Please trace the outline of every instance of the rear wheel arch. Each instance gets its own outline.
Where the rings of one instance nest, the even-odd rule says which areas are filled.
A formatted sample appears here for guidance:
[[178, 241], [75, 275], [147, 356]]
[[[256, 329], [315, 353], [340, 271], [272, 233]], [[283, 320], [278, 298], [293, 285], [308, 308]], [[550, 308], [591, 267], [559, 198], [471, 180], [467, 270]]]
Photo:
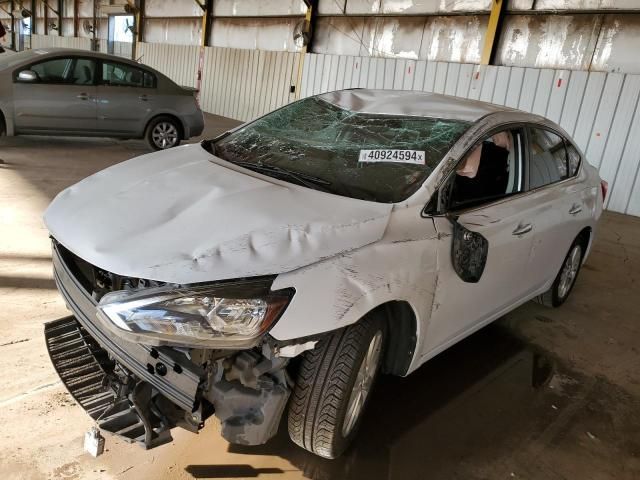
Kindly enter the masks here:
[[583, 259], [584, 259], [591, 245], [592, 237], [592, 227], [584, 227], [577, 236], [576, 239], [581, 245], [583, 250]]
[[4, 136], [8, 135], [8, 127], [5, 114], [4, 113], [2, 109], [0, 109], [0, 136]]
[[[161, 113], [150, 118], [145, 127], [144, 132], [144, 136], [150, 148], [154, 150], [160, 150], [177, 146], [179, 145], [181, 141], [185, 139], [185, 126], [179, 117], [173, 114], [167, 113]], [[177, 131], [177, 139], [175, 144], [166, 147], [158, 145], [154, 140], [153, 136], [156, 126], [163, 123], [172, 124]]]
[[[584, 227], [573, 240], [565, 257], [549, 289], [541, 294], [534, 298], [536, 302], [548, 307], [556, 308], [562, 305], [569, 296], [573, 288], [582, 264], [585, 260], [592, 237], [591, 232], [591, 227]], [[580, 259], [572, 264], [572, 260], [576, 255], [580, 255]], [[566, 288], [567, 282], [571, 282], [567, 291]], [[564, 292], [561, 283], [565, 283]]]
[[186, 139], [185, 138], [185, 131], [186, 131], [184, 123], [182, 121], [177, 115], [169, 113], [158, 113], [151, 117], [147, 122], [145, 126], [144, 133], [145, 137], [148, 132], [149, 128], [154, 121], [162, 117], [166, 117], [171, 119], [175, 121], [180, 128], [179, 132], [182, 140]]

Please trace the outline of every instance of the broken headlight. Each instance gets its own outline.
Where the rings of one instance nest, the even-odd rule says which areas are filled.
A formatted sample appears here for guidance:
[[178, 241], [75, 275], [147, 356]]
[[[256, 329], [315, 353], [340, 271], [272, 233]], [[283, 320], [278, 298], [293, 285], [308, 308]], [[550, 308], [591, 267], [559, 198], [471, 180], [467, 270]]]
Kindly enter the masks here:
[[254, 291], [257, 295], [253, 296], [251, 287], [246, 291], [225, 291], [218, 286], [205, 287], [169, 288], [165, 287], [134, 291], [121, 291], [104, 295], [98, 306], [98, 317], [120, 336], [129, 340], [154, 345], [178, 345], [192, 347], [228, 348], [249, 347], [256, 343], [280, 315], [292, 297], [289, 292], [274, 292]]

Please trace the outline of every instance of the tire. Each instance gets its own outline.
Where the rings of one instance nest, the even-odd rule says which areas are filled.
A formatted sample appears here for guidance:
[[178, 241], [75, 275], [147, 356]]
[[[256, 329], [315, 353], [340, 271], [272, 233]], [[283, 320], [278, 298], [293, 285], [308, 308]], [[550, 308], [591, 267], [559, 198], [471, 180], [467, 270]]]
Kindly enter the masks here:
[[157, 151], [175, 147], [179, 145], [182, 139], [182, 127], [176, 119], [168, 116], [160, 116], [153, 119], [149, 124], [146, 131], [145, 138], [150, 148]]
[[584, 245], [578, 237], [572, 244], [554, 281], [550, 289], [534, 299], [539, 303], [545, 306], [555, 308], [561, 306], [569, 296], [574, 286], [579, 273], [584, 255]]
[[[379, 374], [384, 354], [385, 331], [383, 319], [376, 315], [372, 315], [353, 325], [329, 335], [320, 341], [314, 349], [303, 354], [297, 379], [288, 408], [288, 430], [292, 441], [301, 447], [321, 457], [332, 459], [343, 453], [355, 437], [372, 388]], [[363, 368], [368, 358], [369, 364], [368, 375], [364, 374]], [[361, 389], [365, 377], [368, 385]], [[351, 407], [350, 414], [346, 411]]]

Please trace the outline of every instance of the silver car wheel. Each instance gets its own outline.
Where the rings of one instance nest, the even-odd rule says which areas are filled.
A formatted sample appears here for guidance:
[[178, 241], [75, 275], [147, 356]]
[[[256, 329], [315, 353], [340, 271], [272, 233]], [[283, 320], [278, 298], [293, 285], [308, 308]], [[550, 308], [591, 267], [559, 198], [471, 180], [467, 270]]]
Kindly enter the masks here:
[[575, 245], [568, 256], [565, 262], [560, 276], [560, 280], [558, 286], [558, 295], [560, 298], [564, 298], [570, 290], [576, 278], [580, 265], [582, 254], [580, 245]]
[[152, 129], [152, 139], [155, 145], [160, 149], [170, 148], [176, 145], [179, 137], [177, 129], [171, 122], [160, 122]]
[[353, 429], [362, 411], [367, 398], [372, 386], [378, 368], [382, 346], [382, 332], [378, 331], [373, 337], [359, 368], [354, 386], [349, 399], [342, 430], [343, 437], [347, 437]]

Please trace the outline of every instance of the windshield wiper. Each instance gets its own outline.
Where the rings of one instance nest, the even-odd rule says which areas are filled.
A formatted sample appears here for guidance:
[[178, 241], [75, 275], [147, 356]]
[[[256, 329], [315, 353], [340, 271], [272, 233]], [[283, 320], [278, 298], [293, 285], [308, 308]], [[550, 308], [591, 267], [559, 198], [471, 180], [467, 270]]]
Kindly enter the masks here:
[[229, 162], [256, 172], [266, 174], [275, 178], [287, 177], [293, 180], [297, 183], [309, 188], [318, 189], [318, 187], [322, 190], [326, 192], [332, 193], [330, 189], [326, 188], [332, 184], [331, 182], [324, 179], [307, 174], [291, 171], [275, 165], [242, 161], [231, 161]]

